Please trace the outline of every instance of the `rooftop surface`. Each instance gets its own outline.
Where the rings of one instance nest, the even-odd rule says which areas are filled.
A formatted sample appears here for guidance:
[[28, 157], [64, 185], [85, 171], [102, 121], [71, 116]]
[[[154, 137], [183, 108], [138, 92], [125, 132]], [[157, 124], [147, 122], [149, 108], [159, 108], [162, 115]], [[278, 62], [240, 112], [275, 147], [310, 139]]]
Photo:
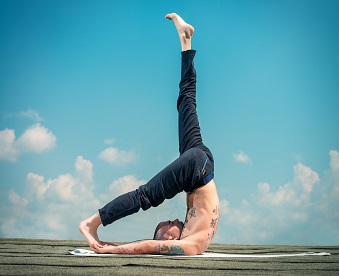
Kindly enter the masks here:
[[339, 246], [277, 246], [213, 244], [209, 247], [208, 252], [239, 254], [265, 254], [319, 252], [328, 252], [332, 256], [309, 256], [266, 258], [183, 258], [171, 256], [147, 257], [141, 255], [135, 256], [127, 255], [115, 257], [82, 257], [67, 255], [66, 251], [78, 248], [89, 249], [85, 241], [67, 240], [8, 239], [0, 239], [0, 275], [54, 275], [61, 274], [76, 275], [80, 274], [111, 275], [157, 275], [161, 274], [190, 275], [304, 275], [339, 275]]

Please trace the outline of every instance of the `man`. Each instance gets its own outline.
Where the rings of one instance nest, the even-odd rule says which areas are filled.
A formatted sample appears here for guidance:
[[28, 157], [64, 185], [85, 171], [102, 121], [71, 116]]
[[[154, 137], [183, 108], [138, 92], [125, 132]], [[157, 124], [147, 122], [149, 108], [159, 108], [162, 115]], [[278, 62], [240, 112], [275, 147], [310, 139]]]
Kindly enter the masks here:
[[[212, 241], [217, 230], [219, 217], [219, 201], [216, 186], [214, 182], [214, 162], [212, 154], [202, 141], [196, 109], [196, 73], [193, 61], [196, 51], [191, 49], [191, 40], [195, 29], [176, 14], [166, 14], [167, 19], [173, 21], [178, 32], [182, 49], [181, 81], [179, 85], [180, 91], [177, 103], [179, 118], [179, 158], [164, 169], [146, 184], [141, 186], [137, 190], [121, 195], [106, 205], [91, 217], [81, 222], [79, 228], [92, 249], [98, 253], [129, 254], [156, 254], [189, 255], [202, 254]], [[97, 229], [101, 223], [104, 226], [133, 213], [138, 212], [141, 207], [144, 211], [152, 206], [156, 207], [166, 199], [170, 199], [182, 191], [187, 192], [187, 208], [185, 224], [178, 220], [160, 222], [156, 228], [153, 240], [145, 240], [118, 246], [100, 241], [97, 234]]]

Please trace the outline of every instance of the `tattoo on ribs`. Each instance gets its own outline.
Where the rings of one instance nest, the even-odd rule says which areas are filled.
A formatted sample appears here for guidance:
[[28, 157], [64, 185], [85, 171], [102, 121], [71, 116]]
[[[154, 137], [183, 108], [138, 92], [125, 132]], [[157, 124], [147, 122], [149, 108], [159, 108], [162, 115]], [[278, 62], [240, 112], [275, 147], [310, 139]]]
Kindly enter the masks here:
[[196, 217], [196, 208], [194, 207], [189, 211], [190, 219], [193, 217]]
[[208, 233], [208, 238], [207, 239], [208, 241], [212, 241], [213, 238], [215, 234], [214, 230], [212, 233]]
[[214, 219], [212, 218], [210, 225], [211, 228], [215, 228], [216, 224], [217, 224], [218, 218]]
[[220, 208], [218, 204], [214, 210], [213, 208], [213, 213], [217, 215], [220, 213]]
[[184, 255], [184, 250], [180, 247], [182, 246], [178, 246], [174, 245], [168, 250], [167, 254], [172, 255]]

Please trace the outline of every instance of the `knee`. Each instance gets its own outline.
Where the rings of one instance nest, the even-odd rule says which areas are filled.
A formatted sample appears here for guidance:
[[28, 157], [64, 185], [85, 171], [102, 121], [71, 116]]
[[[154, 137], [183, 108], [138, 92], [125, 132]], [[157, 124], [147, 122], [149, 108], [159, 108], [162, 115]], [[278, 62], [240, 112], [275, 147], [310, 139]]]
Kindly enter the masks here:
[[136, 201], [140, 202], [140, 206], [144, 211], [150, 208], [151, 207], [155, 207], [157, 206], [152, 199], [149, 192], [147, 190], [144, 186], [142, 186], [137, 189], [135, 194], [136, 198], [133, 200], [138, 200]]

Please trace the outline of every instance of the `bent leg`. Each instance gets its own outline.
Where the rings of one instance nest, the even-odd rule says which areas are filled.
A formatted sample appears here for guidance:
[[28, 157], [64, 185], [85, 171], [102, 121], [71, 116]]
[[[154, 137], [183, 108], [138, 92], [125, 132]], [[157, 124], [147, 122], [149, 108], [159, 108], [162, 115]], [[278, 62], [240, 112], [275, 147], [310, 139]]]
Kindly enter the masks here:
[[162, 203], [166, 199], [170, 199], [182, 191], [191, 192], [195, 183], [201, 179], [202, 175], [201, 169], [204, 165], [207, 156], [205, 152], [197, 148], [195, 148], [187, 151], [150, 180], [149, 182], [135, 190], [122, 195], [114, 199], [99, 210], [99, 212], [103, 226], [105, 226], [117, 220], [137, 212], [141, 209], [146, 210], [152, 207], [156, 207]]

